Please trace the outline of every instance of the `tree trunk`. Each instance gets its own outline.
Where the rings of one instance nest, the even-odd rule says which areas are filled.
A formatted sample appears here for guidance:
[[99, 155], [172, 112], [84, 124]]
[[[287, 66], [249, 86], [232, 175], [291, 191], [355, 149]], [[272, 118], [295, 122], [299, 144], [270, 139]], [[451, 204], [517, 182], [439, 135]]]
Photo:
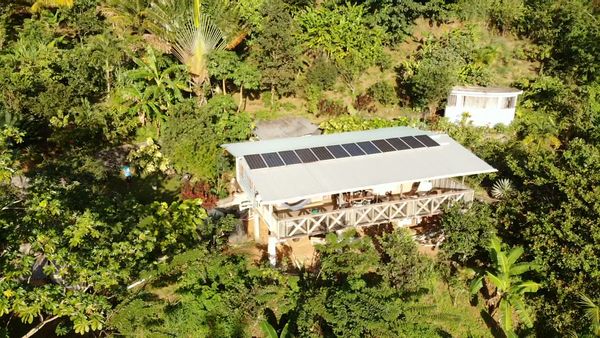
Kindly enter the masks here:
[[224, 79], [222, 79], [223, 94], [227, 95], [225, 94], [227, 94], [226, 91], [226, 80]]
[[271, 88], [271, 110], [273, 110], [274, 105], [275, 91], [275, 87], [272, 83]]
[[238, 114], [241, 111], [243, 102], [244, 102], [243, 91], [243, 83], [241, 83], [240, 86], [240, 99], [238, 107]]
[[23, 334], [22, 338], [27, 338], [31, 337], [35, 334], [44, 326], [48, 323], [49, 323], [59, 318], [58, 314], [54, 316], [49, 318], [43, 321], [24, 335]]

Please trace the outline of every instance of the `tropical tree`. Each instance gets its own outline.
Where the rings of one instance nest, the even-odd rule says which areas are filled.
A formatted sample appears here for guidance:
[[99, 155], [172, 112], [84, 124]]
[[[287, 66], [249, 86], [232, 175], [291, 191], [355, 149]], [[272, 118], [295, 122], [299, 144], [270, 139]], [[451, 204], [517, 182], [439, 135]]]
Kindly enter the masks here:
[[209, 56], [207, 65], [208, 69], [208, 73], [218, 79], [222, 81], [222, 90], [223, 94], [227, 94], [226, 87], [226, 81], [232, 79], [233, 75], [236, 70], [240, 65], [240, 59], [235, 52], [222, 50], [224, 51], [216, 51], [210, 54]]
[[166, 114], [170, 106], [175, 102], [184, 100], [183, 93], [191, 91], [183, 79], [182, 81], [181, 71], [185, 69], [180, 65], [171, 65], [164, 69], [163, 68], [159, 59], [152, 48], [148, 48], [145, 56], [141, 58], [133, 58], [133, 60], [138, 67], [125, 73], [123, 77], [124, 84], [119, 90], [119, 94], [135, 103], [140, 121], [144, 126], [147, 120], [149, 120], [156, 124], [159, 128], [162, 121], [166, 118]]
[[490, 253], [493, 264], [492, 268], [473, 280], [471, 284], [471, 293], [476, 294], [483, 286], [484, 279], [495, 288], [495, 295], [490, 301], [490, 315], [493, 317], [499, 317], [499, 323], [505, 333], [509, 337], [517, 337], [514, 331], [513, 318], [516, 314], [526, 327], [533, 327], [533, 322], [529, 310], [525, 303], [525, 294], [530, 293], [537, 292], [541, 285], [536, 282], [528, 280], [522, 280], [521, 275], [526, 272], [536, 269], [535, 265], [529, 262], [516, 263], [524, 252], [523, 247], [515, 247], [507, 252], [502, 249], [500, 240], [496, 237], [492, 237], [490, 244]]
[[208, 77], [207, 62], [208, 55], [212, 52], [225, 49], [227, 45], [226, 38], [220, 29], [215, 25], [210, 17], [202, 12], [200, 0], [194, 0], [193, 3], [177, 0], [153, 1], [147, 10], [148, 20], [148, 30], [172, 46], [171, 51], [182, 63], [186, 65], [198, 89]]
[[293, 19], [290, 7], [283, 0], [274, 0], [270, 1], [266, 1], [261, 9], [261, 13], [264, 17], [263, 22], [263, 28], [260, 34], [255, 38], [250, 57], [257, 66], [262, 75], [261, 80], [261, 84], [266, 87], [271, 89], [271, 106], [273, 106], [276, 94], [284, 95], [292, 92], [293, 83], [299, 69], [300, 50], [295, 35], [297, 31], [297, 26]]
[[235, 70], [233, 74], [233, 83], [239, 87], [240, 100], [238, 108], [239, 112], [242, 108], [242, 106], [245, 106], [246, 100], [244, 96], [244, 90], [256, 90], [260, 88], [261, 74], [257, 67], [247, 62], [241, 62]]
[[385, 34], [381, 27], [372, 25], [363, 5], [348, 4], [341, 6], [322, 6], [303, 10], [296, 18], [300, 31], [297, 38], [304, 48], [313, 52], [326, 54], [332, 60], [346, 80], [347, 84], [353, 89], [351, 82], [359, 72], [373, 65], [382, 58], [384, 54], [382, 44], [385, 38]]

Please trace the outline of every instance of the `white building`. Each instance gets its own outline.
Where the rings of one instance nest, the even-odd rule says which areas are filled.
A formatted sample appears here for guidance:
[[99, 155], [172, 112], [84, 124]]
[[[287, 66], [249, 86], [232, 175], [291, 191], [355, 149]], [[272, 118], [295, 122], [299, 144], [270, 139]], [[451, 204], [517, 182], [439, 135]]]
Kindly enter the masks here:
[[464, 113], [468, 113], [470, 121], [477, 126], [493, 126], [497, 124], [509, 125], [515, 117], [515, 110], [517, 98], [523, 92], [519, 90], [511, 88], [477, 87], [459, 87], [453, 88], [448, 98], [445, 110], [445, 115], [451, 122], [460, 122]]
[[469, 203], [473, 201], [474, 191], [463, 184], [460, 178], [470, 175], [494, 172], [493, 168], [445, 134], [437, 134], [406, 127], [396, 127], [335, 134], [276, 139], [222, 145], [226, 150], [236, 158], [236, 179], [244, 196], [240, 200], [240, 209], [250, 209], [247, 232], [259, 243], [267, 244], [271, 263], [275, 263], [280, 244], [306, 240], [351, 227], [362, 227], [383, 224], [394, 224], [398, 226], [409, 226], [418, 223], [421, 218], [439, 214], [446, 205], [459, 202]]

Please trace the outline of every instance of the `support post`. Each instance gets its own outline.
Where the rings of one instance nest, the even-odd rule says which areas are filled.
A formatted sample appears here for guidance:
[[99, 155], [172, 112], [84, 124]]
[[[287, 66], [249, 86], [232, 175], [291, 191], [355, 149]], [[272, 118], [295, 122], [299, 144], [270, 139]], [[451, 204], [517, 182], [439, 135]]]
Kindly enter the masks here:
[[258, 211], [255, 209], [252, 210], [253, 214], [253, 222], [254, 232], [253, 230], [254, 236], [254, 240], [257, 242], [261, 241], [260, 240], [260, 217]]
[[277, 262], [277, 253], [276, 249], [278, 240], [277, 239], [277, 238], [273, 236], [269, 236], [268, 241], [268, 245], [267, 250], [268, 252], [269, 262], [272, 266], [276, 266]]

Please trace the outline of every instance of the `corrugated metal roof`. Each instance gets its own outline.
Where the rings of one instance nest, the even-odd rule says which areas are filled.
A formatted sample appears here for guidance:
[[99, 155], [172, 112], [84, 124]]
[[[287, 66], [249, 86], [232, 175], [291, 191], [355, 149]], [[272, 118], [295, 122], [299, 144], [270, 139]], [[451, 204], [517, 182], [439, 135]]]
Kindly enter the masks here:
[[385, 138], [433, 134], [434, 133], [419, 130], [414, 128], [406, 127], [393, 127], [391, 128], [383, 128], [370, 130], [322, 135], [312, 135], [300, 137], [294, 137], [248, 142], [225, 144], [221, 146], [235, 157], [241, 157], [245, 155], [297, 149], [357, 142], [373, 140]]
[[428, 134], [441, 145], [436, 147], [413, 149], [309, 163], [261, 169], [248, 170], [247, 174], [264, 203], [281, 203], [313, 197], [371, 188], [379, 185], [412, 182], [493, 172], [497, 171], [445, 134], [436, 135], [411, 128], [397, 127], [357, 132], [243, 143], [223, 145], [227, 150], [237, 157], [256, 153], [286, 150], [394, 137], [411, 136], [422, 134]]

